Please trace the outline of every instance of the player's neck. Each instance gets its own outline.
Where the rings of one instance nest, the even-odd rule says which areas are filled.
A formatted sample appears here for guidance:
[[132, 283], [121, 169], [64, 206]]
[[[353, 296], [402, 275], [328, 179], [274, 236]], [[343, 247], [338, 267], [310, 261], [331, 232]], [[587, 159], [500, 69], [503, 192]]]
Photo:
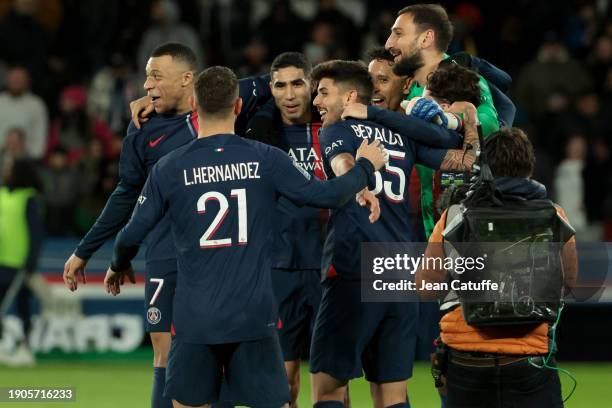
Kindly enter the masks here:
[[426, 86], [428, 76], [437, 69], [438, 65], [444, 58], [444, 53], [438, 51], [430, 52], [423, 52], [423, 57], [425, 64], [423, 67], [416, 71], [415, 78], [419, 85], [422, 87]]
[[209, 117], [203, 117], [200, 115], [198, 115], [198, 123], [199, 127], [198, 138], [203, 138], [212, 136], [220, 134], [235, 134], [235, 121], [236, 117], [232, 116], [226, 119], [212, 119]]
[[176, 111], [177, 115], [181, 115], [186, 114], [192, 112], [192, 109], [188, 99], [184, 98], [176, 109]]

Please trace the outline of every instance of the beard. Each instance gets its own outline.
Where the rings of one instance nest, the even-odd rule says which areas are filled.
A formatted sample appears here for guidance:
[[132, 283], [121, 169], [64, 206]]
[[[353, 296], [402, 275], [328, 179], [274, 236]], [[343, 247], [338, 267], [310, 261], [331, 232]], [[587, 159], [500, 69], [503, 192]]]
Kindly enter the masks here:
[[395, 75], [400, 76], [415, 77], [416, 71], [423, 67], [425, 64], [421, 51], [416, 51], [410, 55], [402, 58], [397, 62], [393, 66], [393, 71]]

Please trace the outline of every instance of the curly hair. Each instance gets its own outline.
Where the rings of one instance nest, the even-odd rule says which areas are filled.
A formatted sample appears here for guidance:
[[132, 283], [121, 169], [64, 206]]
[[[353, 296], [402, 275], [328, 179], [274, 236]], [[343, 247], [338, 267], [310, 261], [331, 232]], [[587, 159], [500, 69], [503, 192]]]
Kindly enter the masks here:
[[519, 128], [514, 127], [512, 128], [504, 128], [492, 134], [486, 139], [484, 149], [488, 163], [495, 177], [505, 177], [526, 178], [532, 175], [535, 165], [535, 154], [533, 146], [525, 132]]
[[481, 102], [481, 92], [479, 83], [480, 78], [476, 72], [451, 62], [450, 64], [444, 64], [428, 76], [427, 88], [432, 97], [443, 100], [451, 104], [460, 101], [467, 101], [478, 107]]

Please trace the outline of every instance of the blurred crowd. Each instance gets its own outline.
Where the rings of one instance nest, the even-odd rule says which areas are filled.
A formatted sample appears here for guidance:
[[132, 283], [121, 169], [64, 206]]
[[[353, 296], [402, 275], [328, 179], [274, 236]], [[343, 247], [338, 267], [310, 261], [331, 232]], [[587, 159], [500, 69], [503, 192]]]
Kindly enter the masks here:
[[[80, 235], [87, 231], [115, 186], [122, 139], [130, 119], [129, 102], [143, 94], [144, 66], [151, 49], [167, 40], [180, 41], [197, 51], [202, 67], [220, 63], [232, 67], [241, 76], [265, 74], [273, 57], [286, 50], [302, 51], [313, 64], [333, 58], [359, 59], [371, 48], [385, 42], [398, 9], [416, 1], [334, 0], [20, 0], [0, 0], [0, 167], [17, 158], [30, 157], [40, 166], [41, 187], [46, 209], [46, 227], [48, 235]], [[612, 10], [609, 0], [509, 1], [441, 1], [453, 18], [456, 32], [450, 52], [464, 50], [489, 60], [513, 76], [511, 96], [518, 109], [515, 125], [526, 129], [537, 150], [537, 171], [534, 177], [547, 186], [551, 196], [563, 206], [582, 240], [612, 240], [612, 121], [606, 116], [612, 112]]]

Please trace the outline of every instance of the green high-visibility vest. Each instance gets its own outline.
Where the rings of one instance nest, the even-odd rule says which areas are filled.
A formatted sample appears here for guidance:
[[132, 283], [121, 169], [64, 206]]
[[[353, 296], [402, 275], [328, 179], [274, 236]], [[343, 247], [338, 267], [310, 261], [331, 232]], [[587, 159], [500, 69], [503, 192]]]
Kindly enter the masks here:
[[0, 265], [19, 269], [24, 267], [26, 262], [30, 245], [30, 240], [27, 217], [27, 206], [28, 200], [36, 195], [36, 190], [32, 188], [22, 188], [11, 190], [5, 187], [0, 187]]

